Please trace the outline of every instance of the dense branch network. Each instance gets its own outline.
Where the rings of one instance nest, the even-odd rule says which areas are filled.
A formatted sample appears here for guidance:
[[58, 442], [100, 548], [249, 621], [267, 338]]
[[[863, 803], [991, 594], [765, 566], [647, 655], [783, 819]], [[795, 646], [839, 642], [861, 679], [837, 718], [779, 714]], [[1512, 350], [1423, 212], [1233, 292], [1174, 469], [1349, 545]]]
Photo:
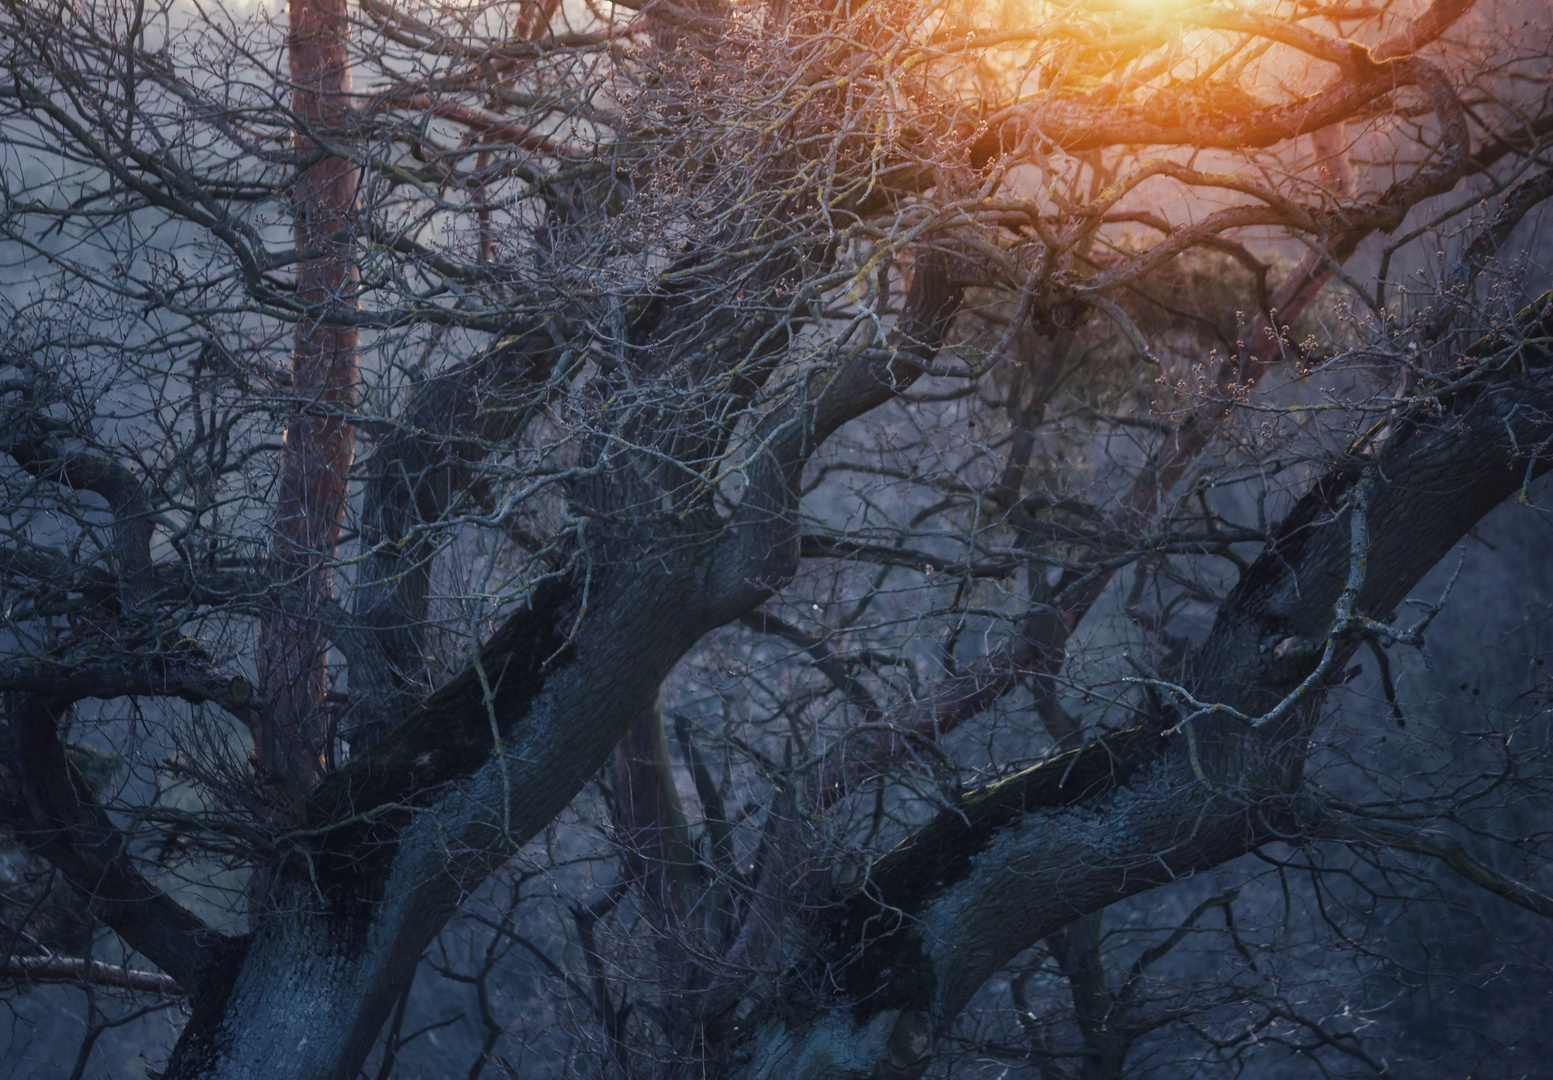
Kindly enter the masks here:
[[[1421, 644], [1384, 620], [1469, 528], [1543, 472], [1549, 438], [1547, 301], [1525, 307], [1504, 249], [1552, 194], [1547, 57], [1516, 49], [1478, 71], [1455, 33], [1475, 15], [1470, 0], [1351, 12], [1286, 5], [668, 3], [439, 6], [296, 4], [287, 28], [222, 10], [5, 3], [0, 131], [42, 171], [7, 162], [0, 235], [41, 284], [36, 304], [9, 301], [0, 437], [5, 453], [2, 819], [160, 974], [12, 947], [5, 974], [192, 996], [193, 1010], [166, 1076], [235, 1076], [300, 1038], [320, 1049], [279, 1076], [355, 1075], [387, 1022], [391, 1064], [417, 963], [453, 915], [568, 812], [606, 818], [602, 899], [570, 910], [578, 972], [499, 918], [478, 978], [486, 1067], [501, 1037], [486, 991], [499, 941], [517, 942], [586, 1005], [603, 1075], [634, 1076], [648, 1019], [610, 996], [650, 970], [659, 1065], [751, 1076], [918, 1076], [993, 976], [1043, 941], [1072, 980], [1094, 976], [1079, 944], [1108, 905], [1276, 843], [1338, 842], [1435, 858], [1499, 897], [1546, 916], [1548, 897], [1445, 833], [1399, 830], [1306, 786], [1328, 699], [1358, 647]], [[1431, 303], [1356, 288], [1372, 322], [1335, 309], [1330, 290], [1383, 235], [1380, 271], [1449, 228], [1463, 233]], [[1088, 674], [1074, 658], [1113, 606], [1148, 640], [1125, 673]], [[179, 880], [241, 868], [225, 916], [195, 917]], [[122, 780], [90, 779], [77, 762], [85, 729], [116, 748]], [[161, 734], [157, 744], [109, 734], [121, 703]], [[1119, 1003], [1181, 938], [1139, 958]], [[630, 911], [651, 944], [612, 939]]]

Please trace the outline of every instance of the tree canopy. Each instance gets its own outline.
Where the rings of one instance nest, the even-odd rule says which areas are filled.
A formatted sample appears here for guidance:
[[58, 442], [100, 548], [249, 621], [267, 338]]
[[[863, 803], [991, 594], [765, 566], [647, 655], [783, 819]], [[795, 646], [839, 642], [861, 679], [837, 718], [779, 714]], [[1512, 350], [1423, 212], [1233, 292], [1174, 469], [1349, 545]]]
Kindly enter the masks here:
[[[0, 824], [11, 847], [0, 895], [5, 977], [19, 1018], [44, 994], [87, 995], [74, 1075], [110, 1068], [115, 1031], [133, 1032], [148, 1076], [388, 1078], [437, 1032], [435, 978], [470, 996], [469, 1074], [862, 1079], [1018, 1071], [1047, 1080], [1309, 1069], [1383, 1077], [1409, 1045], [1453, 1076], [1534, 1036], [1513, 1015], [1466, 1041], [1404, 1033], [1396, 1004], [1462, 909], [1480, 914], [1473, 963], [1548, 964], [1510, 944], [1553, 913], [1546, 814], [1550, 772], [1543, 488], [1553, 427], [1546, 201], [1553, 196], [1553, 21], [1537, 3], [1128, 0], [527, 0], [5, 3], [3, 19], [0, 468]], [[1521, 586], [1490, 593], [1464, 542], [1504, 503], [1523, 512], [1500, 559], [1539, 549]], [[1463, 663], [1476, 671], [1472, 720], [1436, 690]]]

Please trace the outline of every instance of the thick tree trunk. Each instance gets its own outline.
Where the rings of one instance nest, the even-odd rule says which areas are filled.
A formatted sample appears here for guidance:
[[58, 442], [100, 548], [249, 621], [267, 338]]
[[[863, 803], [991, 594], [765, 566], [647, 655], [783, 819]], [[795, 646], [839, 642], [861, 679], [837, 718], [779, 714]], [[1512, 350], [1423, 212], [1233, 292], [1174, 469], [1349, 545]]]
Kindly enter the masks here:
[[594, 574], [587, 618], [577, 623], [580, 588], [552, 583], [493, 637], [481, 658], [493, 688], [488, 708], [477, 676], [468, 672], [438, 692], [387, 737], [320, 786], [303, 808], [306, 821], [342, 823], [319, 838], [297, 838], [296, 855], [279, 867], [264, 918], [255, 933], [234, 947], [222, 968], [210, 972], [166, 1075], [170, 1080], [203, 1077], [314, 1080], [354, 1076], [425, 948], [474, 886], [563, 809], [611, 753], [630, 717], [652, 711], [662, 679], [693, 642], [709, 629], [705, 562], [682, 550], [680, 564], [702, 562], [669, 574]]
[[[544, 581], [482, 649], [480, 661], [439, 690], [372, 748], [329, 776], [297, 809], [298, 834], [292, 854], [278, 867], [264, 917], [253, 934], [208, 950], [193, 1011], [169, 1063], [167, 1080], [263, 1078], [267, 1080], [330, 1080], [355, 1076], [423, 951], [473, 887], [560, 812], [607, 759], [633, 718], [652, 712], [662, 680], [700, 636], [756, 607], [795, 574], [799, 556], [795, 491], [804, 460], [833, 430], [912, 384], [924, 355], [935, 353], [960, 303], [940, 259], [919, 269], [894, 346], [844, 363], [814, 397], [773, 418], [740, 508], [728, 522], [691, 513], [680, 530], [640, 523], [592, 537], [570, 579]], [[634, 474], [621, 466], [597, 482], [627, 485]], [[908, 351], [916, 363], [896, 364]]]

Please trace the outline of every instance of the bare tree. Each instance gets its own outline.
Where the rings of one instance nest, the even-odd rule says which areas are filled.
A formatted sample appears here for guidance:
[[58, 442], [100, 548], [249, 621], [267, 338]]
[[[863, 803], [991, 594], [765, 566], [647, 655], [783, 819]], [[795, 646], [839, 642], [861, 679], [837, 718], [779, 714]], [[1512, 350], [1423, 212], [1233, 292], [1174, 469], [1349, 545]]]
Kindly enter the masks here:
[[[1249, 855], [1291, 866], [1312, 852], [1388, 882], [1437, 863], [1507, 906], [1548, 917], [1544, 831], [1498, 827], [1545, 796], [1546, 763], [1504, 730], [1480, 736], [1502, 770], [1459, 752], [1430, 775], [1376, 750], [1334, 716], [1360, 656], [1384, 683], [1369, 729], [1403, 715], [1388, 657], [1424, 650], [1443, 595], [1394, 614], [1478, 522], [1544, 472], [1553, 414], [1538, 212], [1553, 191], [1547, 12], [1451, 0], [1372, 7], [954, 3], [296, 4], [280, 28], [265, 9], [5, 3], [4, 236], [20, 282], [6, 295], [3, 820], [49, 878], [12, 906], [8, 976], [186, 996], [189, 1011], [164, 1077], [354, 1077], [374, 1055], [385, 1077], [405, 1045], [410, 986], [421, 963], [473, 988], [482, 1035], [470, 1076], [514, 1064], [489, 979], [513, 950], [538, 964], [562, 1001], [534, 1006], [543, 1066], [616, 1076], [911, 1077], [979, 1053], [1053, 1076], [1119, 1077], [1152, 1032], [1189, 1023], [1205, 1058], [1234, 1061], [1250, 1030], [1318, 1061], [1385, 1069], [1363, 1038], [1266, 990], [1149, 1005], [1142, 980], [1215, 912], [1239, 954], [1228, 884], [1121, 949], [1124, 975], [1104, 969], [1106, 909]], [[1066, 980], [1080, 1047], [1057, 1048], [1025, 1000], [1041, 970]], [[34, 924], [55, 894], [78, 901], [86, 930], [65, 953]], [[441, 932], [458, 911], [482, 928], [474, 955], [458, 958]]]

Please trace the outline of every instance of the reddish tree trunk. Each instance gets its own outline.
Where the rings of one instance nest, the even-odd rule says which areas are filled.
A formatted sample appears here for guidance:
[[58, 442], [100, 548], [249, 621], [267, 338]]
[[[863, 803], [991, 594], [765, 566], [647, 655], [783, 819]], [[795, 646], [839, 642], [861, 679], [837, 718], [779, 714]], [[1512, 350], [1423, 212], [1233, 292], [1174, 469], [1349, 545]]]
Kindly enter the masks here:
[[[356, 308], [357, 269], [352, 258], [351, 223], [358, 175], [349, 160], [328, 154], [302, 172], [295, 186], [294, 237], [297, 248], [317, 253], [298, 264], [298, 295], [310, 310], [296, 326], [292, 359], [293, 392], [297, 413], [285, 433], [271, 545], [271, 576], [288, 587], [288, 601], [260, 624], [258, 657], [259, 684], [274, 713], [258, 738], [261, 760], [293, 798], [310, 787], [321, 775], [326, 733], [323, 721], [327, 641], [314, 615], [330, 593], [329, 559], [340, 536], [353, 452], [353, 426], [342, 416], [353, 407], [357, 381], [358, 331], [341, 323], [340, 315]], [[297, 154], [304, 158], [327, 151], [346, 137], [351, 81], [348, 54], [349, 25], [344, 0], [293, 0], [288, 40]]]

